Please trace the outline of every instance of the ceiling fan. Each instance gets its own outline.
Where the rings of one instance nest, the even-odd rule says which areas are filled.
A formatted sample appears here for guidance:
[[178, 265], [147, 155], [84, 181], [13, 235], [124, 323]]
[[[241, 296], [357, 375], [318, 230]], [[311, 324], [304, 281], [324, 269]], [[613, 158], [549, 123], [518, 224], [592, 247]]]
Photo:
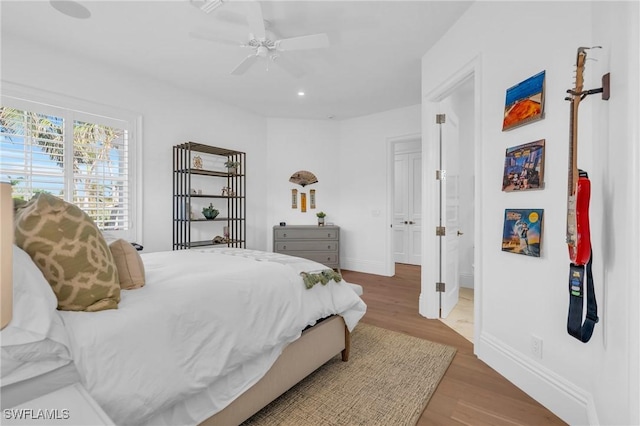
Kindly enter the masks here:
[[260, 3], [256, 1], [249, 1], [244, 3], [247, 9], [247, 17], [249, 29], [248, 42], [240, 44], [221, 39], [217, 37], [197, 32], [190, 32], [191, 37], [229, 44], [233, 44], [240, 47], [251, 49], [251, 53], [247, 56], [231, 71], [231, 75], [242, 75], [262, 57], [267, 60], [267, 71], [269, 63], [273, 62], [295, 77], [299, 77], [305, 72], [293, 62], [280, 53], [295, 50], [303, 50], [329, 47], [329, 40], [327, 34], [323, 33], [273, 40], [267, 37], [264, 20]]

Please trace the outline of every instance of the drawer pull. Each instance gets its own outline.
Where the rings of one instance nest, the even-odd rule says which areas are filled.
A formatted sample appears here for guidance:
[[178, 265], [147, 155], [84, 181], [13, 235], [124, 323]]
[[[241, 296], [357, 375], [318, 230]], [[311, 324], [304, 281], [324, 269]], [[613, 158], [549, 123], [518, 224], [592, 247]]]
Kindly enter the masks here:
[[329, 245], [328, 244], [327, 249], [331, 249], [331, 246]]
[[329, 233], [326, 235], [330, 238], [331, 237], [331, 233]]
[[286, 239], [287, 235], [286, 232], [285, 234], [284, 232], [283, 237], [285, 237]]
[[283, 250], [286, 250], [287, 248], [285, 244], [283, 247]]

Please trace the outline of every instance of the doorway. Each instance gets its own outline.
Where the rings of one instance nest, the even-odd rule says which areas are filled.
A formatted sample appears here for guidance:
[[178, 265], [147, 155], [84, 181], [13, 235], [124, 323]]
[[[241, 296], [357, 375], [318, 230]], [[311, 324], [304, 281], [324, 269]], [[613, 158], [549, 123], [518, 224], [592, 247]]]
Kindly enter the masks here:
[[[466, 330], [463, 334], [470, 340], [479, 335], [480, 328], [478, 303], [481, 286], [478, 276], [479, 250], [482, 237], [474, 225], [479, 222], [480, 211], [476, 196], [481, 166], [479, 158], [480, 146], [478, 84], [479, 80], [479, 60], [476, 59], [424, 97], [424, 140], [423, 149], [425, 177], [424, 184], [423, 221], [425, 225], [423, 265], [421, 279], [420, 314], [429, 318], [440, 319], [456, 330], [456, 323]], [[441, 129], [436, 121], [436, 115], [453, 113], [452, 117], [458, 116], [458, 146], [445, 145], [445, 149], [450, 151], [443, 164], [439, 163], [440, 151], [439, 142]], [[438, 176], [434, 177], [431, 170], [445, 170], [445, 178], [440, 181]], [[444, 189], [442, 208], [439, 200], [441, 183]], [[432, 226], [446, 228], [432, 233], [427, 231]], [[463, 305], [467, 305], [462, 316], [458, 316]], [[441, 310], [442, 299], [448, 304]], [[446, 145], [451, 141], [443, 141]], [[443, 235], [437, 236], [440, 231]]]
[[421, 209], [422, 205], [422, 170], [421, 139], [394, 142], [394, 173], [393, 234], [394, 262], [413, 265], [421, 265], [422, 221]]
[[395, 262], [413, 265], [421, 265], [423, 255], [422, 210], [423, 178], [422, 137], [421, 133], [416, 133], [387, 139], [387, 216], [389, 220], [389, 225], [386, 242], [385, 276], [395, 276]]

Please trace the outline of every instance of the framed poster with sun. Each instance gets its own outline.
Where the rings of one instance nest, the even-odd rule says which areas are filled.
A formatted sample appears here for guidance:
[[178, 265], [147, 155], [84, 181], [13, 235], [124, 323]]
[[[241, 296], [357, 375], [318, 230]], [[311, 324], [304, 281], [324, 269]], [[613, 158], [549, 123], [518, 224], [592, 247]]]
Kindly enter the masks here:
[[509, 130], [544, 118], [544, 108], [545, 76], [546, 72], [543, 71], [507, 89], [505, 102], [502, 131]]

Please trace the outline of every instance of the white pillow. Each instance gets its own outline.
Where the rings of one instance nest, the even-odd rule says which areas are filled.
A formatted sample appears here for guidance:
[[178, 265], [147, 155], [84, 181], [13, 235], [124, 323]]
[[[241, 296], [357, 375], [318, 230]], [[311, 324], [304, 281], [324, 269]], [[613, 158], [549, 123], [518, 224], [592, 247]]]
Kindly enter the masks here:
[[58, 300], [41, 272], [26, 252], [14, 245], [13, 250], [13, 316], [7, 327], [0, 332], [1, 360], [0, 376], [3, 386], [48, 372], [70, 362], [69, 339], [63, 322], [56, 309]]

